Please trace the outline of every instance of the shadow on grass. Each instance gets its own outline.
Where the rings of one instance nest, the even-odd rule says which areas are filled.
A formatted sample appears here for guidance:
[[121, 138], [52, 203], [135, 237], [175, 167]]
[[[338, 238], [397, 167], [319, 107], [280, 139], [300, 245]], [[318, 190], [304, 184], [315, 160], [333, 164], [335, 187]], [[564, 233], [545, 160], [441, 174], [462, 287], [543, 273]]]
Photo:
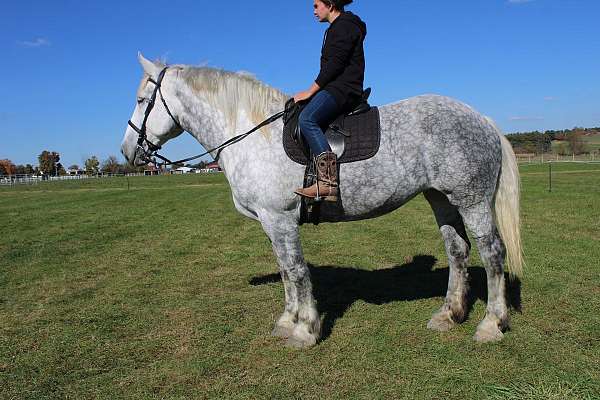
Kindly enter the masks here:
[[[337, 319], [343, 316], [347, 309], [357, 300], [379, 305], [397, 301], [407, 301], [439, 297], [445, 297], [448, 282], [449, 268], [433, 269], [437, 261], [435, 257], [427, 255], [417, 255], [408, 263], [384, 269], [370, 271], [350, 267], [309, 265], [312, 278], [313, 290], [318, 310], [324, 318], [322, 329], [322, 339], [329, 337]], [[482, 267], [469, 267], [470, 287], [467, 303], [467, 316], [477, 300], [487, 301], [487, 283], [485, 271]], [[505, 274], [507, 289], [507, 301], [509, 306], [521, 312], [521, 285], [519, 281], [510, 282]], [[252, 278], [249, 283], [255, 286], [282, 281], [279, 274], [270, 274]]]

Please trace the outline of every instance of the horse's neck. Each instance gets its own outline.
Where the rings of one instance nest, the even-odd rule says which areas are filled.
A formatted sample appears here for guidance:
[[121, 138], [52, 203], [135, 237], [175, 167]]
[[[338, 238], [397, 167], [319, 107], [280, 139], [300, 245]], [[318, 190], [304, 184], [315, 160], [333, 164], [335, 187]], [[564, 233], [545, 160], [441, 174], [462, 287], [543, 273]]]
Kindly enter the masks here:
[[224, 141], [223, 139], [225, 134], [226, 126], [224, 117], [215, 115], [208, 105], [200, 100], [186, 85], [182, 84], [177, 90], [179, 103], [179, 110], [177, 110], [178, 118], [181, 126], [188, 132], [197, 139], [200, 144], [207, 150], [214, 148]]
[[[205, 149], [209, 150], [218, 146], [238, 134], [246, 132], [255, 127], [256, 122], [252, 120], [250, 110], [238, 109], [234, 120], [236, 126], [231, 126], [230, 119], [220, 110], [215, 110], [200, 99], [198, 95], [185, 86], [179, 89], [180, 96], [181, 110], [180, 120], [183, 127], [194, 136]], [[221, 153], [220, 158], [223, 164], [227, 164], [226, 169], [236, 168], [241, 160], [248, 160], [247, 154], [253, 154], [255, 159], [258, 146], [263, 150], [273, 148], [276, 144], [277, 132], [272, 123], [264, 129], [270, 133], [267, 138], [262, 137], [263, 131], [257, 131], [241, 142], [228, 147]], [[266, 118], [284, 109], [284, 101], [273, 103], [269, 109], [269, 113]], [[259, 141], [268, 142], [270, 146], [260, 146]], [[270, 154], [262, 154], [261, 157], [268, 158]], [[216, 152], [211, 155], [215, 156]]]

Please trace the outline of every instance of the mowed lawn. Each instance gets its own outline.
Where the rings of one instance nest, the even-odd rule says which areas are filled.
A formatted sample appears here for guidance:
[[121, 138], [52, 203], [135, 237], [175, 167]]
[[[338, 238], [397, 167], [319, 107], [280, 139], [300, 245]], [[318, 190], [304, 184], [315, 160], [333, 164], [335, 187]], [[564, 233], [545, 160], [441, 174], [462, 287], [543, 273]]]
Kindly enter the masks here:
[[269, 243], [259, 224], [236, 213], [224, 175], [200, 175], [128, 178], [44, 183], [32, 187], [0, 188], [0, 399], [146, 399], [256, 398], [507, 399], [600, 399], [600, 164], [555, 164], [552, 193], [548, 192], [548, 165], [522, 165], [523, 239], [527, 265], [521, 285], [511, 285], [511, 329], [500, 344], [478, 345], [471, 339], [485, 311], [485, 274], [476, 251], [472, 253], [469, 270], [472, 288], [468, 320], [446, 334], [425, 329], [430, 316], [441, 306], [447, 285], [448, 268], [444, 247], [430, 208], [421, 195], [395, 212], [378, 219], [349, 223], [301, 227], [305, 256], [311, 266], [315, 295], [323, 320], [324, 339], [314, 348], [302, 351], [287, 348], [269, 334], [283, 306], [283, 290]]

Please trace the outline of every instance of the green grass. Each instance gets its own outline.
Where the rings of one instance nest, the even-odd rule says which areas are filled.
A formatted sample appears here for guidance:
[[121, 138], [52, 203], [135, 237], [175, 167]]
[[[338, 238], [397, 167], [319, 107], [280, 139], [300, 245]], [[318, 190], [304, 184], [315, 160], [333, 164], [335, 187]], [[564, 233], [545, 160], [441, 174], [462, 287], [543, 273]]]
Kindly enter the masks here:
[[301, 227], [305, 254], [312, 268], [316, 299], [324, 320], [324, 340], [308, 351], [290, 350], [268, 334], [283, 306], [283, 290], [269, 243], [258, 224], [239, 215], [232, 205], [229, 188], [222, 175], [119, 178], [73, 182], [49, 182], [30, 187], [0, 188], [0, 220], [3, 224], [0, 245], [0, 399], [260, 398], [553, 399], [600, 399], [600, 169], [599, 165], [555, 164], [552, 193], [548, 192], [547, 165], [522, 165], [523, 236], [527, 264], [521, 288], [513, 288], [511, 298], [520, 300], [523, 312], [511, 311], [512, 328], [499, 344], [477, 345], [471, 338], [485, 310], [484, 272], [476, 252], [471, 256], [472, 308], [466, 322], [445, 335], [427, 330], [426, 322], [442, 303], [447, 283], [447, 258], [432, 214], [422, 195], [395, 212], [377, 219], [352, 223]]
[[600, 145], [600, 134], [594, 134], [596, 135], [588, 136], [584, 137], [584, 141], [589, 142], [587, 143], [592, 143]]

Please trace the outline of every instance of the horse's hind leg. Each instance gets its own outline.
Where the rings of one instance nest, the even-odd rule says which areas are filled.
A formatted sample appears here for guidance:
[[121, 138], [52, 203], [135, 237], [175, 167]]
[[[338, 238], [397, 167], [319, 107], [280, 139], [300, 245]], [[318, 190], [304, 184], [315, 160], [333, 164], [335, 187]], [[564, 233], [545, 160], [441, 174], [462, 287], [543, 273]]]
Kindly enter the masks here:
[[467, 267], [470, 245], [462, 219], [456, 207], [450, 204], [446, 196], [437, 190], [428, 190], [424, 194], [432, 208], [444, 241], [449, 264], [449, 278], [446, 298], [440, 310], [434, 314], [427, 326], [430, 330], [447, 331], [452, 328], [455, 324], [464, 321], [466, 314], [466, 297], [468, 289], [468, 274]]
[[304, 348], [315, 345], [320, 336], [320, 319], [313, 296], [310, 272], [304, 260], [300, 243], [298, 226], [294, 221], [286, 218], [275, 218], [263, 216], [261, 222], [265, 231], [271, 240], [274, 253], [277, 259], [284, 287], [285, 297], [285, 306], [284, 311], [276, 323], [272, 335], [286, 338], [289, 346]]
[[488, 297], [485, 317], [478, 326], [474, 338], [477, 342], [489, 342], [498, 341], [503, 338], [503, 333], [509, 326], [509, 317], [505, 293], [505, 284], [503, 268], [506, 250], [495, 224], [494, 218], [489, 203], [485, 201], [473, 206], [459, 208], [460, 212], [467, 226], [472, 232], [476, 240], [479, 253], [486, 270], [487, 280]]

